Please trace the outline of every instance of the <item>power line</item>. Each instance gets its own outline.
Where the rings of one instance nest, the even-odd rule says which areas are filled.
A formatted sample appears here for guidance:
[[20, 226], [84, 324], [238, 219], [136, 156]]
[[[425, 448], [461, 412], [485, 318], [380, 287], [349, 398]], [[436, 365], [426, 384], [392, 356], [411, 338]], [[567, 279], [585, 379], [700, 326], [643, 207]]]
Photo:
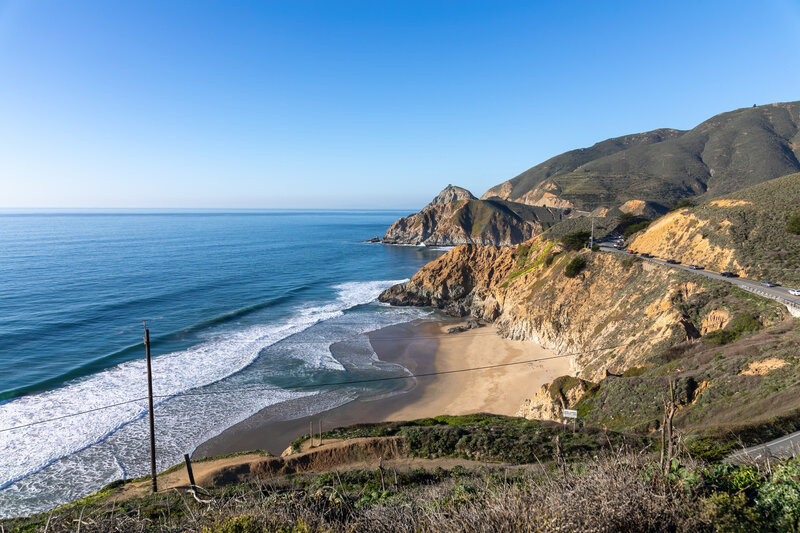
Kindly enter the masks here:
[[147, 396], [117, 403], [98, 407], [79, 412], [64, 415], [52, 418], [29, 423], [24, 424], [22, 425], [5, 428], [0, 429], [0, 432], [5, 432], [28, 427], [54, 421], [102, 410], [128, 404], [147, 399]]
[[[390, 376], [378, 378], [370, 378], [324, 383], [288, 385], [280, 387], [276, 386], [227, 389], [218, 391], [188, 392], [165, 395], [153, 395], [158, 398], [167, 398], [183, 396], [206, 396], [236, 393], [290, 390], [372, 383], [406, 379], [428, 377], [491, 369], [532, 363], [615, 349], [626, 345], [619, 345], [608, 347], [541, 358], [467, 368], [397, 376]], [[142, 397], [52, 418], [46, 419], [6, 428], [0, 428], [0, 433], [24, 428], [120, 406], [145, 400], [149, 397]]]
[[[335, 344], [341, 342], [345, 342], [362, 337], [366, 337], [370, 340], [384, 341], [385, 340], [407, 340], [426, 339], [478, 337], [491, 337], [498, 336], [496, 332], [490, 333], [468, 334], [461, 332], [451, 334], [447, 333], [442, 333], [435, 335], [418, 335], [387, 337], [379, 337], [373, 340], [370, 336], [370, 332], [358, 333], [353, 336], [343, 339], [337, 340], [289, 340], [299, 333], [291, 334], [284, 338], [272, 341], [271, 345], [280, 344]], [[266, 339], [256, 339], [251, 341], [216, 339], [213, 338], [205, 339], [200, 338], [190, 342], [196, 342], [186, 348], [187, 349], [207, 343], [218, 342], [223, 342], [226, 344], [252, 344]], [[128, 346], [119, 350], [119, 351], [131, 349], [143, 346], [143, 343]], [[160, 338], [156, 341], [164, 342], [166, 341], [180, 343], [180, 340], [168, 341], [170, 339]], [[52, 333], [52, 339], [63, 338]], [[507, 339], [500, 337], [505, 340], [516, 340], [514, 339]]]

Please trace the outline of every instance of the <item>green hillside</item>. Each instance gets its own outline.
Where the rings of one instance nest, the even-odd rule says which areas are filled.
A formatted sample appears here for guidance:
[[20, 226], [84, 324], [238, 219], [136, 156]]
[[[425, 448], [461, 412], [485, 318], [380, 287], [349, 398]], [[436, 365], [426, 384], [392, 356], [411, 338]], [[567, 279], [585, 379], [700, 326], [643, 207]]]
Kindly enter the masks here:
[[577, 209], [590, 210], [599, 206], [616, 207], [629, 200], [653, 201], [667, 209], [685, 197], [701, 196], [706, 199], [719, 196], [800, 170], [800, 101], [741, 109], [717, 115], [688, 131], [661, 130], [603, 141], [590, 148], [574, 150], [550, 159], [487, 191], [483, 198], [495, 196], [531, 204], [544, 203], [548, 194], [569, 202]]

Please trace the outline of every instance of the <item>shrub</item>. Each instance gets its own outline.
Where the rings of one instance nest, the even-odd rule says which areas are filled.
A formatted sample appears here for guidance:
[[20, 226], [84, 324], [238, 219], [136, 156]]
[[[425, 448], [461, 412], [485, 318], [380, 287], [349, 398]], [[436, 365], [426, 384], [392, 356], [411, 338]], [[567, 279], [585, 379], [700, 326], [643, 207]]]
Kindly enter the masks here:
[[629, 256], [621, 260], [621, 262], [623, 267], [629, 270], [634, 264], [642, 260], [635, 256]]
[[770, 481], [761, 486], [758, 493], [758, 504], [771, 518], [772, 525], [776, 531], [798, 531], [800, 524], [800, 477], [800, 465], [795, 458], [777, 468]]
[[684, 199], [679, 202], [669, 209], [669, 211], [675, 211], [680, 209], [687, 208], [695, 207], [695, 203], [688, 199]]
[[560, 240], [562, 244], [567, 250], [575, 251], [581, 249], [587, 245], [591, 237], [591, 233], [587, 231], [580, 231], [572, 233], [563, 236]]
[[788, 232], [793, 234], [800, 235], [800, 211], [790, 217], [786, 228]]
[[579, 256], [574, 258], [566, 267], [564, 273], [566, 277], [572, 278], [576, 277], [585, 267], [587, 262], [585, 258]]
[[630, 237], [631, 235], [648, 227], [650, 221], [643, 221], [638, 223], [630, 225], [624, 229], [623, 234], [626, 238]]
[[635, 377], [640, 376], [646, 372], [648, 368], [647, 366], [635, 366], [630, 368], [629, 368], [623, 372], [622, 377]]
[[718, 492], [712, 494], [704, 500], [705, 507], [704, 512], [705, 518], [714, 524], [715, 531], [730, 533], [747, 533], [764, 527], [763, 521], [758, 510], [752, 506], [745, 495], [741, 493], [731, 494], [723, 492]]
[[721, 345], [728, 344], [737, 340], [741, 335], [745, 333], [758, 331], [761, 327], [761, 323], [757, 315], [753, 313], [738, 313], [725, 329], [714, 331], [709, 333], [705, 336], [705, 340], [712, 343]]
[[631, 213], [622, 213], [617, 217], [618, 225], [623, 227], [627, 226], [636, 222], [637, 217]]
[[[252, 516], [248, 515], [241, 515], [236, 517], [230, 518], [222, 522], [215, 525], [213, 531], [217, 533], [257, 533], [264, 530], [256, 524]], [[203, 528], [203, 533], [209, 533], [213, 530], [207, 528]]]

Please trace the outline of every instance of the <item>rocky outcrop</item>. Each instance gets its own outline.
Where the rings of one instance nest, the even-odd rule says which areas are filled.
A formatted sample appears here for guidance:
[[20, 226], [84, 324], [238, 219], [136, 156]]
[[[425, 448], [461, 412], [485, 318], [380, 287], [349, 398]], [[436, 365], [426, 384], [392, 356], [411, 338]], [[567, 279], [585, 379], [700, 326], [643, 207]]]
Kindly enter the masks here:
[[461, 244], [474, 244], [507, 246], [521, 243], [540, 233], [559, 221], [574, 214], [569, 210], [535, 207], [502, 200], [478, 200], [466, 189], [449, 185], [421, 211], [398, 220], [385, 233], [382, 242], [389, 244], [405, 244], [435, 246], [451, 246]]
[[731, 320], [731, 312], [725, 309], [716, 309], [712, 311], [703, 319], [700, 330], [700, 334], [704, 335], [710, 332], [720, 330], [725, 328]]
[[525, 400], [517, 413], [518, 416], [530, 419], [559, 421], [562, 419], [563, 409], [569, 409], [574, 407], [586, 393], [594, 389], [597, 384], [584, 380], [568, 376], [562, 376], [552, 382], [542, 386], [533, 398]]
[[[534, 341], [561, 354], [573, 354], [572, 366], [581, 378], [594, 381], [604, 378], [607, 372], [620, 373], [640, 363], [654, 347], [688, 341], [698, 337], [704, 320], [714, 305], [708, 298], [696, 304], [697, 297], [713, 285], [716, 294], [725, 295], [729, 285], [627, 257], [587, 251], [566, 253], [556, 243], [538, 238], [517, 247], [459, 246], [424, 267], [408, 283], [394, 286], [381, 294], [380, 300], [397, 305], [429, 306], [441, 309], [454, 316], [472, 316], [493, 322], [503, 336]], [[575, 278], [564, 276], [564, 269], [578, 254], [586, 260], [586, 268]]]
[[653, 202], [648, 202], [640, 200], [630, 200], [620, 205], [618, 209], [623, 213], [627, 213], [636, 216], [651, 219], [663, 214], [667, 210], [663, 207]]
[[441, 205], [462, 200], [475, 200], [477, 199], [469, 190], [449, 184], [446, 188], [441, 191], [426, 207], [437, 205]]

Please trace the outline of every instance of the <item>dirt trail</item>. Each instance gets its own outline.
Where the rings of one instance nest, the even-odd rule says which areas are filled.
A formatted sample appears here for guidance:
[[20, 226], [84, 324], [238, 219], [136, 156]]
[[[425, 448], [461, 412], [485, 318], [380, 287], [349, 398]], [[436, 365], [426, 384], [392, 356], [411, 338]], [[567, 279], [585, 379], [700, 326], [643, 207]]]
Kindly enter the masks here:
[[[202, 487], [222, 486], [295, 473], [319, 473], [342, 469], [369, 469], [378, 467], [393, 468], [403, 471], [415, 468], [451, 468], [455, 466], [473, 467], [480, 466], [485, 463], [455, 458], [423, 459], [410, 457], [406, 454], [402, 437], [372, 437], [351, 439], [343, 441], [325, 441], [323, 445], [295, 454], [279, 457], [267, 456], [256, 453], [209, 460], [192, 464], [196, 484]], [[159, 491], [188, 488], [189, 484], [185, 465], [158, 478]], [[150, 479], [125, 484], [113, 499], [122, 500], [147, 494], [150, 489]]]

